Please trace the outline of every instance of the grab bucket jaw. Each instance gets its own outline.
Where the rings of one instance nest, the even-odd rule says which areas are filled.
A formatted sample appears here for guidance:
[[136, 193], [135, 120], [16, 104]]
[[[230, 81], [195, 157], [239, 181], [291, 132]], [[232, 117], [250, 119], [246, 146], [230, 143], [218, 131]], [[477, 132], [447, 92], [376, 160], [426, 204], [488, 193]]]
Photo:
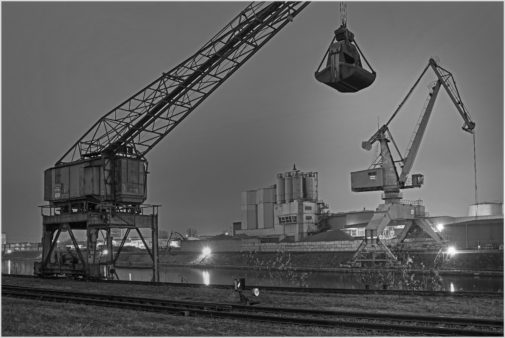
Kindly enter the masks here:
[[335, 37], [333, 41], [337, 41], [331, 43], [325, 56], [327, 55], [326, 66], [322, 69], [320, 69], [324, 59], [315, 74], [317, 80], [343, 93], [356, 92], [368, 87], [375, 81], [376, 75], [375, 71], [368, 71], [362, 67], [359, 48], [355, 42], [353, 33], [348, 30], [345, 26], [342, 26], [335, 31]]

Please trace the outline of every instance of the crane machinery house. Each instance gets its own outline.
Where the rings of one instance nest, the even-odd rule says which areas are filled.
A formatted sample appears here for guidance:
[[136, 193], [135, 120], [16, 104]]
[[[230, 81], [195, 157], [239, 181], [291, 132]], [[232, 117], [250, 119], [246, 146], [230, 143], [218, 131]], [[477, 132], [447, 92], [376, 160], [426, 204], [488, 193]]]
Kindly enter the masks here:
[[[42, 260], [35, 265], [35, 275], [48, 276], [60, 274], [111, 279], [115, 277], [115, 263], [131, 231], [136, 232], [149, 253], [153, 264], [153, 281], [159, 281], [157, 244], [149, 247], [140, 230], [151, 230], [152, 243], [157, 243], [158, 205], [143, 205], [147, 197], [147, 154], [238, 69], [310, 4], [306, 2], [252, 2], [211, 39], [191, 56], [160, 76], [104, 115], [83, 134], [44, 175], [44, 199], [49, 204], [42, 207]], [[320, 208], [317, 199], [317, 173], [300, 173], [296, 169], [281, 176], [283, 195], [269, 188], [245, 195], [245, 229], [270, 229], [270, 233], [299, 238], [312, 231]], [[358, 53], [350, 46], [356, 42], [344, 26], [336, 35], [336, 39], [344, 39], [356, 60], [339, 60], [340, 77], [327, 79], [327, 84], [343, 92], [355, 92], [370, 85], [376, 77], [361, 70]], [[51, 258], [61, 233], [69, 233], [79, 259], [77, 266], [65, 266], [64, 270]], [[86, 232], [87, 250], [80, 252], [74, 234], [77, 230]], [[120, 234], [121, 243], [116, 253], [112, 250], [114, 234]], [[100, 234], [108, 249], [100, 252], [97, 245]], [[346, 16], [343, 10], [342, 22], [345, 27]], [[273, 199], [276, 192], [279, 198]]]

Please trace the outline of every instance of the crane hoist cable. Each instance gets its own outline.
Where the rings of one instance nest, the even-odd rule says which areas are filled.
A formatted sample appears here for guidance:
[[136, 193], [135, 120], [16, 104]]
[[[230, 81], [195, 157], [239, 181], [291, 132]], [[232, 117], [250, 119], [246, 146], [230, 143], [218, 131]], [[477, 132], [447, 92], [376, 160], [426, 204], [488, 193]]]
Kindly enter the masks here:
[[341, 21], [341, 25], [345, 27], [347, 24], [347, 4], [344, 2], [340, 2], [339, 5], [340, 17]]
[[477, 176], [477, 170], [476, 151], [476, 134], [474, 130], [473, 135], [473, 152], [474, 158], [473, 156], [474, 164], [474, 187], [475, 207], [475, 216], [477, 216], [478, 202], [478, 195]]

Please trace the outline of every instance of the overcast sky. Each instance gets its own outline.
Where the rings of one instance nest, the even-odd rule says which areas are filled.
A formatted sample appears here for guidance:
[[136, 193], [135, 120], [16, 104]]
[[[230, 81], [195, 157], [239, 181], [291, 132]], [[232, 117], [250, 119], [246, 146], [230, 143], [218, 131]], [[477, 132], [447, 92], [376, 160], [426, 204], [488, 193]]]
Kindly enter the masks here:
[[[148, 203], [161, 204], [159, 223], [161, 229], [184, 231], [190, 226], [202, 234], [220, 233], [241, 217], [241, 191], [274, 185], [276, 173], [290, 170], [294, 162], [301, 171], [319, 171], [319, 197], [330, 205], [333, 212], [373, 209], [381, 202], [380, 192], [354, 193], [350, 191], [350, 172], [368, 168], [377, 152], [361, 150], [361, 142], [373, 135], [379, 121], [384, 123], [394, 111], [432, 56], [438, 57], [442, 66], [453, 73], [463, 100], [476, 123], [478, 187], [479, 201], [503, 201], [503, 2], [430, 2], [412, 3], [392, 2], [348, 3], [348, 25], [366, 56], [377, 72], [377, 79], [371, 87], [356, 94], [342, 94], [315, 81], [314, 74], [339, 23], [338, 2], [315, 2], [309, 6], [213, 94], [149, 153]], [[41, 241], [42, 221], [38, 206], [47, 203], [43, 201], [43, 171], [54, 165], [61, 155], [103, 115], [160, 75], [194, 53], [248, 4], [243, 2], [109, 3], [57, 3], [2, 2], [2, 232], [6, 232], [8, 241]], [[405, 199], [422, 199], [431, 215], [465, 216], [474, 200], [473, 144], [471, 135], [461, 130], [463, 121], [445, 92], [441, 90], [412, 172], [426, 175], [423, 188], [404, 192]], [[389, 127], [401, 150], [405, 151], [428, 93], [427, 85], [436, 79], [431, 69], [408, 103]]]

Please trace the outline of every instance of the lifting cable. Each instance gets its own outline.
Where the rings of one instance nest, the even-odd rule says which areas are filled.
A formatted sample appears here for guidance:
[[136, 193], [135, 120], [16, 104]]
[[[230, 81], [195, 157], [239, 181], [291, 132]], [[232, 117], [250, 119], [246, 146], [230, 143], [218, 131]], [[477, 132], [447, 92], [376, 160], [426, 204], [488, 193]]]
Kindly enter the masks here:
[[364, 54], [363, 54], [356, 41], [354, 39], [354, 44], [355, 44], [360, 54], [363, 58], [366, 63], [374, 75], [375, 74], [377, 73], [375, 71], [369, 63]]
[[477, 186], [477, 170], [476, 151], [476, 139], [475, 132], [474, 130], [472, 134], [473, 136], [473, 143], [474, 163], [474, 187], [475, 207], [475, 217], [477, 217], [478, 211], [477, 212], [478, 206], [478, 196], [477, 191], [478, 193]]
[[339, 6], [340, 12], [341, 25], [345, 27], [346, 27], [347, 21], [347, 4], [344, 2], [340, 2]]

